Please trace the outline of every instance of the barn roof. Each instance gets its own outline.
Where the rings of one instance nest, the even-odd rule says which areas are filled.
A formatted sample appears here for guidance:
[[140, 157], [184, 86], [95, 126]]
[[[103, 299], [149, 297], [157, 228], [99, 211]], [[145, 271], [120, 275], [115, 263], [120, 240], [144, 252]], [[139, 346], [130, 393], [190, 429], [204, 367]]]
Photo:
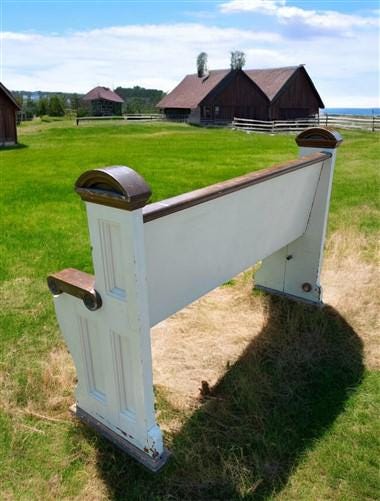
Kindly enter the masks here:
[[3, 91], [3, 92], [16, 108], [19, 110], [21, 109], [20, 105], [19, 105], [10, 91], [0, 82], [0, 90]]
[[262, 69], [244, 70], [247, 75], [258, 85], [268, 98], [271, 102], [279, 92], [284, 86], [291, 76], [298, 70], [299, 66], [294, 66], [292, 67], [273, 68], [267, 69]]
[[[201, 102], [231, 71], [227, 69], [225, 70], [211, 70], [206, 77], [199, 78], [197, 74], [188, 75], [166, 96], [156, 106], [160, 108], [196, 108]], [[259, 88], [267, 98], [269, 102], [274, 101], [291, 77], [300, 69], [304, 71], [320, 103], [320, 107], [324, 107], [323, 103], [315, 87], [303, 66], [303, 65], [298, 66], [264, 69], [242, 70]]]
[[108, 88], [106, 87], [98, 86], [88, 92], [83, 98], [83, 100], [88, 101], [96, 100], [100, 99], [113, 102], [123, 103], [124, 101], [119, 95], [112, 91]]
[[229, 72], [229, 70], [211, 70], [208, 75], [204, 77], [200, 77], [196, 74], [187, 75], [176, 87], [157, 104], [157, 107], [164, 108], [196, 108], [199, 104], [225, 77]]

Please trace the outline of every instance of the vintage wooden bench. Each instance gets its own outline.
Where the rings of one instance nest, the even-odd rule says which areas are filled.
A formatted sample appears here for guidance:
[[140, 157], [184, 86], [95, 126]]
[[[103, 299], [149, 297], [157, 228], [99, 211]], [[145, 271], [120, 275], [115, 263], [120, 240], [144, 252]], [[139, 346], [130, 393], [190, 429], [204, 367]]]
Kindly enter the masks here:
[[95, 276], [70, 268], [48, 276], [48, 284], [53, 295], [58, 322], [74, 361], [78, 379], [75, 412], [78, 417], [155, 472], [162, 467], [169, 455], [163, 444], [161, 431], [155, 420], [150, 335], [151, 327], [260, 260], [262, 265], [255, 277], [255, 287], [318, 305], [322, 303], [322, 290], [319, 282], [336, 150], [342, 140], [338, 133], [324, 128], [310, 128], [298, 135], [296, 141], [300, 148], [300, 158], [289, 162], [152, 204], [146, 205], [152, 191], [141, 176], [128, 167], [114, 166], [84, 172], [76, 182], [75, 189], [82, 199], [86, 202]]

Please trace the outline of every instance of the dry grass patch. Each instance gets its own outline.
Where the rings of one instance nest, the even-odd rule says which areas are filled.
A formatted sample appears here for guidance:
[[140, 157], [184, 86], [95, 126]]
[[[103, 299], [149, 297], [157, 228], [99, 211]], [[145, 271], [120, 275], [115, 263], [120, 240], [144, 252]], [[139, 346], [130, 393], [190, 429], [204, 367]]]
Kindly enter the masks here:
[[252, 272], [247, 272], [240, 275], [234, 284], [216, 289], [152, 329], [152, 343], [154, 378], [155, 384], [165, 387], [171, 395], [170, 400], [174, 405], [194, 405], [194, 398], [199, 396], [202, 385], [212, 387], [223, 374], [227, 368], [235, 362], [246, 346], [263, 327], [264, 319], [263, 303], [261, 299], [252, 295]]
[[73, 388], [76, 381], [76, 374], [72, 359], [66, 348], [60, 347], [49, 354], [48, 360], [44, 362], [42, 376], [42, 392], [46, 403], [45, 410], [54, 413], [55, 417], [67, 417], [68, 407], [74, 403]]
[[364, 356], [367, 367], [371, 369], [380, 369], [379, 316], [380, 307], [379, 270], [379, 250], [377, 246], [375, 259], [369, 262], [364, 257], [368, 244], [368, 240], [365, 236], [356, 234], [352, 232], [337, 232], [331, 236], [328, 242], [325, 261], [322, 276], [322, 283], [324, 287], [324, 302], [333, 306], [352, 327], [363, 341]]
[[27, 378], [28, 398], [25, 406], [20, 406], [17, 400], [17, 382], [13, 380], [8, 372], [4, 371], [0, 373], [1, 390], [0, 395], [0, 404], [2, 409], [15, 420], [15, 425], [35, 432], [41, 431], [37, 428], [33, 430], [33, 426], [24, 423], [24, 418], [31, 416], [38, 420], [56, 423], [69, 423], [69, 407], [75, 402], [73, 393], [76, 379], [76, 372], [70, 355], [64, 347], [60, 346], [49, 354], [47, 359], [40, 362], [39, 367], [27, 372]]

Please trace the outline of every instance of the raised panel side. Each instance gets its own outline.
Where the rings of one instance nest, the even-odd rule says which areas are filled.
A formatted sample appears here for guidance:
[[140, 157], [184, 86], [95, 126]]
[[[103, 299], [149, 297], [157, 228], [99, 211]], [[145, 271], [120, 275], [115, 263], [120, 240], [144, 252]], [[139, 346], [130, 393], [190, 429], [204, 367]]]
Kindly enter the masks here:
[[101, 247], [101, 252], [103, 264], [105, 286], [108, 293], [120, 299], [126, 298], [126, 282], [122, 256], [121, 233], [120, 225], [118, 224], [103, 220], [99, 220], [99, 231]]
[[136, 412], [136, 400], [135, 395], [133, 362], [131, 342], [127, 337], [121, 336], [114, 332], [111, 333], [114, 359], [114, 364], [118, 389], [119, 403], [119, 409], [121, 414], [133, 421], [135, 420]]
[[79, 317], [80, 331], [80, 339], [83, 362], [88, 391], [91, 396], [105, 403], [106, 401], [105, 383], [103, 363], [102, 358], [101, 341], [99, 337], [99, 333], [95, 325], [93, 325], [86, 319]]

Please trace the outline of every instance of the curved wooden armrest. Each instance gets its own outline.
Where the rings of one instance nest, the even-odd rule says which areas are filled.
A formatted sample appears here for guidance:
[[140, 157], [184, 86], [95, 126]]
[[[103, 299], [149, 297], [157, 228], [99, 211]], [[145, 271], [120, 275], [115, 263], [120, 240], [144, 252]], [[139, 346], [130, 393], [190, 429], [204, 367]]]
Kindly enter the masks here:
[[69, 268], [52, 274], [47, 277], [48, 286], [53, 295], [59, 295], [63, 292], [83, 300], [83, 302], [88, 309], [92, 311], [99, 309], [102, 305], [101, 297], [94, 287], [95, 285], [95, 278], [93, 275], [71, 268]]

